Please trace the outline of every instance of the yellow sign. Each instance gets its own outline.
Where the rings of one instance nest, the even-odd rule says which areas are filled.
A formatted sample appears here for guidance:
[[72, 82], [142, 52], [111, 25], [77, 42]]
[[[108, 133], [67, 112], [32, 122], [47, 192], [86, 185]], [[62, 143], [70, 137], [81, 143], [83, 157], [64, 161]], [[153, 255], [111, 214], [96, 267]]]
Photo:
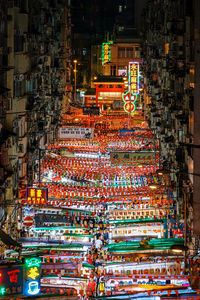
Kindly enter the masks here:
[[40, 273], [38, 267], [30, 267], [32, 268], [28, 269], [27, 273], [27, 277], [33, 280], [37, 279], [39, 277]]
[[45, 204], [47, 202], [48, 196], [48, 192], [47, 188], [40, 188], [32, 187], [28, 187], [27, 190], [26, 195], [27, 193], [27, 204], [33, 205], [32, 204], [38, 205]]
[[145, 152], [139, 151], [141, 152], [112, 152], [110, 155], [111, 163], [115, 165], [130, 165], [134, 163], [138, 163], [139, 164], [144, 162], [146, 164], [150, 164], [154, 163], [157, 156], [158, 155], [154, 153], [156, 152]]
[[129, 91], [133, 94], [139, 94], [139, 63], [137, 62], [129, 62]]

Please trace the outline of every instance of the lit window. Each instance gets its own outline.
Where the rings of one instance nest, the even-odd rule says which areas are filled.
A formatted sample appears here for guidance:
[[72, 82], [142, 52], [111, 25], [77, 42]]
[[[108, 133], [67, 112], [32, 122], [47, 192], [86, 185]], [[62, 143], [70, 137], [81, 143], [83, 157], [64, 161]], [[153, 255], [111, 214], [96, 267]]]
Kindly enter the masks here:
[[83, 48], [83, 52], [82, 50], [84, 57], [87, 53], [87, 52], [86, 48]]

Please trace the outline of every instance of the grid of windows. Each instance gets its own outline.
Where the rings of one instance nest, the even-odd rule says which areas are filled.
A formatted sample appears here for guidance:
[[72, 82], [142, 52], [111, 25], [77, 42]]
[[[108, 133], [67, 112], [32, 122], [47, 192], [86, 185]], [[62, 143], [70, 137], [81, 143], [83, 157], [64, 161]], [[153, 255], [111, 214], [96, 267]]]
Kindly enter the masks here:
[[139, 47], [119, 47], [118, 50], [118, 58], [139, 58], [140, 56], [140, 51]]

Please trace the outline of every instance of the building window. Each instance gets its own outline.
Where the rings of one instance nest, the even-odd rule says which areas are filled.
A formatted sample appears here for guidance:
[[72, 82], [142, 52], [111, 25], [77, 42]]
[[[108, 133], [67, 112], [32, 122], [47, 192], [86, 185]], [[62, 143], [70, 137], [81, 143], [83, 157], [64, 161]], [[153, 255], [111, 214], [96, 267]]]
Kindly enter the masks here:
[[26, 80], [26, 92], [29, 93], [33, 91], [33, 81], [31, 80]]
[[26, 88], [25, 83], [25, 81], [14, 80], [14, 96], [17, 97], [22, 97], [25, 93]]
[[140, 49], [141, 48], [137, 47], [135, 49], [135, 58], [140, 58]]
[[19, 144], [18, 147], [18, 153], [23, 153], [24, 145], [23, 144]]
[[111, 76], [116, 76], [116, 65], [112, 65], [114, 66], [111, 66], [111, 72], [110, 70]]
[[125, 47], [119, 47], [118, 50], [118, 58], [134, 58], [134, 53], [135, 55], [134, 51], [134, 48], [132, 47], [123, 48]]
[[125, 52], [126, 54], [125, 48], [119, 47], [118, 50], [118, 58], [125, 58]]
[[6, 105], [6, 110], [12, 110], [13, 105], [12, 104], [12, 98], [10, 97], [11, 98], [7, 98]]
[[124, 30], [124, 26], [118, 26], [118, 30], [119, 32], [123, 32]]
[[83, 51], [83, 55], [84, 57], [87, 53], [87, 49], [85, 48], [83, 48], [82, 53]]
[[15, 34], [14, 37], [14, 51], [17, 52], [23, 52], [24, 48], [24, 37], [18, 34]]
[[122, 5], [119, 5], [119, 12], [120, 14], [123, 10], [123, 9]]
[[127, 48], [126, 49], [126, 57], [129, 58], [133, 58], [134, 54], [133, 53], [133, 48], [131, 47]]

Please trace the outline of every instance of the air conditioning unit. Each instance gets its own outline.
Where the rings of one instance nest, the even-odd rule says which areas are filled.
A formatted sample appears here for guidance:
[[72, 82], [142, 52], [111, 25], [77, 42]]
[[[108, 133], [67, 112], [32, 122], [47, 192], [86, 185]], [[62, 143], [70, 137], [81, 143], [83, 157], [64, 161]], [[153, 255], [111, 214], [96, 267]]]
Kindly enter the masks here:
[[25, 76], [23, 75], [25, 74], [20, 74], [19, 77], [19, 81], [23, 81]]

